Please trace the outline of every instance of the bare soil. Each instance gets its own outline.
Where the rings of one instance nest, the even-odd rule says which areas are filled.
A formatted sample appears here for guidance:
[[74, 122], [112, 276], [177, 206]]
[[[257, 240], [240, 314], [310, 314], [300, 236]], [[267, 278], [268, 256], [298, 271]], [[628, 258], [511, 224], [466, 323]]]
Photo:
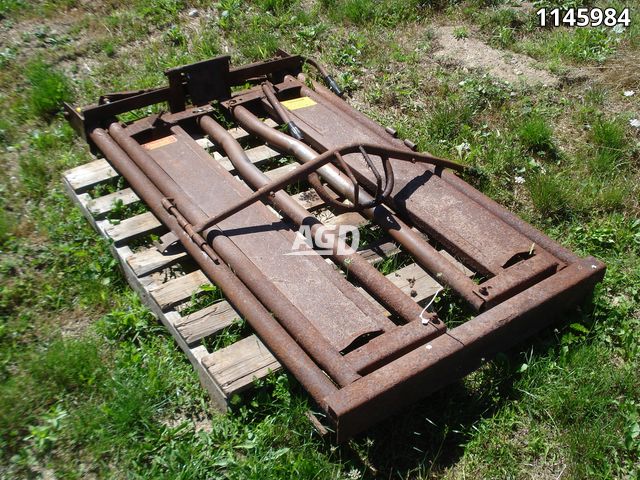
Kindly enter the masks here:
[[436, 50], [434, 54], [435, 58], [447, 65], [455, 65], [472, 70], [478, 70], [485, 71], [492, 76], [509, 83], [516, 84], [555, 86], [559, 84], [559, 78], [547, 71], [537, 68], [533, 59], [524, 55], [498, 50], [479, 40], [471, 37], [467, 38], [456, 38], [454, 34], [455, 26], [443, 26], [435, 29]]

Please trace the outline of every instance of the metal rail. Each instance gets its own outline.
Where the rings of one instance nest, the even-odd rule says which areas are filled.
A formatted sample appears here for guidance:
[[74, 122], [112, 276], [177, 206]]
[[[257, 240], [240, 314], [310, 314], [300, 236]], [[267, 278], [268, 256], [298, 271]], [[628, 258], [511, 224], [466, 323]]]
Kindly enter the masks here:
[[[212, 251], [230, 266], [236, 274], [268, 309], [275, 314], [285, 328], [338, 384], [345, 385], [352, 383], [360, 377], [355, 371], [300, 312], [255, 266], [234, 244], [228, 237], [218, 230], [205, 233], [204, 238], [199, 242], [201, 246], [208, 247], [205, 237], [210, 242]], [[167, 199], [171, 199], [172, 208], [167, 211], [173, 214], [177, 212], [184, 216], [190, 225], [200, 222], [206, 215], [194, 204], [189, 199], [172, 178], [167, 175], [148, 155], [144, 149], [133, 139], [126, 132], [117, 122], [109, 126], [109, 134], [158, 188]], [[186, 229], [190, 235], [199, 234], [194, 228], [187, 225]]]

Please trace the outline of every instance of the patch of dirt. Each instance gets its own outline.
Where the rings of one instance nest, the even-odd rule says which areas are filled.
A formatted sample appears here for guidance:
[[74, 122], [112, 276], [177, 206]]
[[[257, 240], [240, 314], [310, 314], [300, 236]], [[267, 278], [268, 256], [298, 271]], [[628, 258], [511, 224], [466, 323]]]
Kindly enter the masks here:
[[186, 422], [192, 426], [194, 433], [197, 433], [201, 431], [208, 433], [212, 431], [212, 426], [211, 419], [203, 415], [192, 416], [181, 412], [178, 412], [174, 417], [162, 419], [161, 422], [169, 428], [175, 428]]
[[604, 103], [605, 110], [612, 115], [628, 115], [640, 119], [640, 78], [637, 67], [640, 62], [640, 52], [629, 48], [622, 48], [602, 65], [594, 68], [588, 72], [593, 84], [602, 88], [607, 92]]
[[482, 70], [497, 78], [512, 84], [524, 83], [530, 85], [541, 84], [547, 86], [556, 86], [560, 81], [558, 77], [544, 70], [539, 69], [534, 66], [536, 60], [524, 55], [498, 50], [475, 38], [456, 38], [454, 34], [455, 26], [443, 26], [435, 30], [436, 41], [438, 46], [434, 54], [435, 58], [447, 64], [453, 64], [473, 70]]
[[86, 314], [88, 313], [79, 309], [72, 310], [59, 315], [59, 316], [55, 321], [59, 326], [63, 337], [68, 337], [77, 338], [84, 334], [88, 327], [94, 323], [99, 316]]
[[29, 18], [18, 21], [6, 20], [0, 22], [0, 48], [14, 48], [18, 54], [25, 58], [36, 55], [46, 50], [56, 49], [65, 44], [81, 45], [87, 37], [76, 32], [71, 33], [78, 22], [82, 20], [83, 13], [76, 8], [61, 15], [51, 18]]

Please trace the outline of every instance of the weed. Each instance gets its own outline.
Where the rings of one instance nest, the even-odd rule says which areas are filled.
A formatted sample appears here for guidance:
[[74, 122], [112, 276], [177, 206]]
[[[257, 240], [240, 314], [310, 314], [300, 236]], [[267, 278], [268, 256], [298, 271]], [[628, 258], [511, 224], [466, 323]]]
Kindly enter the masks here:
[[460, 40], [468, 38], [469, 34], [468, 28], [463, 26], [464, 27], [458, 27], [454, 28], [453, 33], [454, 38]]
[[518, 128], [518, 135], [522, 143], [527, 150], [536, 153], [542, 152], [552, 155], [556, 154], [556, 148], [552, 137], [554, 132], [542, 116], [534, 116], [526, 119], [522, 122]]
[[40, 424], [29, 427], [29, 435], [24, 440], [31, 443], [34, 449], [39, 452], [50, 450], [53, 444], [57, 439], [57, 432], [61, 427], [61, 422], [68, 414], [60, 405], [56, 405], [41, 418]]
[[198, 37], [192, 39], [195, 58], [209, 58], [220, 54], [221, 49], [218, 36], [213, 28], [209, 27], [204, 30]]
[[115, 56], [117, 49], [115, 42], [111, 40], [106, 40], [101, 44], [100, 49], [107, 57], [111, 57]]
[[155, 318], [148, 309], [141, 304], [139, 298], [134, 294], [130, 294], [127, 298], [128, 301], [123, 308], [118, 308], [111, 311], [100, 320], [97, 325], [97, 330], [108, 339], [113, 341], [122, 342], [126, 341], [133, 342], [137, 342], [144, 337], [161, 331]]
[[239, 15], [240, 9], [242, 2], [239, 0], [222, 0], [218, 5], [219, 14], [219, 18], [218, 23], [221, 28], [226, 30], [231, 28], [234, 24], [237, 15]]
[[265, 59], [271, 56], [278, 49], [278, 37], [271, 31], [264, 28], [260, 23], [258, 17], [254, 17], [249, 25], [238, 34], [237, 39], [239, 50], [245, 58], [252, 61], [256, 60]]
[[514, 29], [506, 26], [498, 27], [494, 33], [494, 37], [493, 37], [498, 44], [503, 47], [509, 47], [515, 43], [515, 38]]
[[62, 102], [70, 100], [71, 94], [71, 88], [66, 78], [60, 73], [42, 60], [36, 60], [27, 66], [25, 74], [30, 85], [29, 102], [33, 112], [37, 115], [47, 118], [49, 118], [59, 111], [62, 107]]
[[539, 0], [535, 0], [535, 5], [536, 9], [545, 8], [548, 10], [555, 8], [559, 8], [560, 10], [565, 11], [572, 8], [577, 8], [581, 7], [586, 3], [585, 0], [563, 0], [559, 1]]
[[534, 43], [530, 41], [524, 42], [523, 47], [528, 54], [540, 58], [562, 60], [568, 60], [578, 63], [584, 63], [592, 61], [603, 62], [613, 51], [613, 46], [616, 40], [606, 28], [580, 28], [571, 30], [555, 29], [549, 32], [545, 39], [537, 39]]
[[581, 251], [591, 255], [606, 256], [613, 252], [620, 254], [627, 254], [633, 252], [640, 252], [640, 219], [629, 219], [619, 214], [613, 214], [605, 220], [599, 220], [591, 222], [587, 224], [579, 224], [572, 227], [570, 234], [572, 241]]
[[362, 25], [374, 23], [380, 24], [391, 27], [403, 22], [418, 19], [423, 5], [419, 2], [411, 0], [406, 2], [395, 2], [387, 0], [378, 1], [376, 0], [348, 0], [344, 1], [324, 0], [321, 3], [326, 10], [328, 10], [332, 18], [341, 21], [347, 20], [357, 25]]
[[297, 1], [283, 0], [258, 0], [258, 4], [261, 9], [266, 12], [270, 12], [276, 15], [285, 15], [288, 11], [296, 6]]
[[174, 25], [166, 31], [165, 36], [170, 43], [177, 46], [184, 45], [188, 42], [186, 37], [179, 27]]
[[232, 324], [214, 335], [205, 339], [204, 343], [207, 347], [209, 351], [216, 351], [222, 348], [229, 347], [244, 337], [248, 336], [250, 334], [251, 330], [245, 320], [237, 317]]
[[185, 4], [183, 0], [148, 0], [150, 1], [141, 2], [136, 4], [139, 13], [148, 21], [157, 26], [163, 26], [171, 23], [177, 16], [181, 9], [185, 8]]
[[562, 177], [550, 175], [538, 175], [529, 182], [529, 189], [532, 201], [539, 214], [544, 217], [561, 218], [568, 216], [571, 212], [572, 200], [570, 193], [570, 187]]
[[0, 247], [7, 241], [8, 241], [12, 234], [15, 226], [15, 221], [11, 214], [3, 208], [0, 212]]
[[509, 28], [514, 29], [522, 25], [522, 20], [516, 11], [510, 8], [506, 8], [497, 10], [491, 10], [481, 16], [480, 23], [483, 28]]
[[0, 0], [0, 19], [6, 18], [16, 13], [25, 8], [27, 4], [22, 0]]
[[51, 171], [46, 158], [40, 156], [34, 153], [28, 153], [22, 155], [19, 160], [19, 169], [22, 185], [28, 193], [32, 195], [36, 198], [40, 198], [46, 193], [51, 176]]
[[206, 284], [200, 287], [197, 291], [193, 293], [187, 307], [181, 310], [181, 315], [185, 316], [203, 309], [224, 298], [221, 291], [216, 285]]
[[445, 102], [435, 108], [429, 120], [428, 129], [431, 135], [436, 139], [448, 140], [449, 141], [454, 140], [462, 131], [465, 125], [469, 124], [472, 120], [473, 114], [472, 108], [468, 105], [462, 105], [457, 102]]
[[375, 20], [377, 7], [376, 3], [370, 0], [348, 0], [341, 5], [341, 12], [344, 16], [344, 17], [357, 24], [361, 24]]
[[588, 88], [585, 93], [585, 101], [590, 104], [595, 105], [602, 105], [606, 97], [606, 89], [602, 87], [597, 85], [593, 85]]
[[614, 176], [621, 170], [625, 163], [624, 158], [628, 149], [624, 129], [619, 123], [600, 119], [593, 124], [591, 130], [591, 138], [595, 147], [594, 154], [591, 156], [590, 163], [591, 170], [596, 174], [601, 175]]

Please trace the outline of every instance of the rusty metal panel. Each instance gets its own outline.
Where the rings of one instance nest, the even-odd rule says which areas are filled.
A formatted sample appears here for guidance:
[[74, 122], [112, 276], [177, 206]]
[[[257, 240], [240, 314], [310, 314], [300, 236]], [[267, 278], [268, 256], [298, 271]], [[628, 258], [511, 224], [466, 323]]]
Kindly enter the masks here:
[[[336, 284], [340, 279], [338, 273], [327, 268], [323, 258], [304, 245], [306, 255], [290, 255], [294, 233], [290, 231], [290, 225], [285, 224], [262, 204], [254, 204], [237, 215], [222, 221], [218, 226], [242, 251], [318, 329], [338, 351], [345, 349], [360, 336], [380, 332], [384, 321], [371, 310], [364, 312], [343, 294]], [[208, 215], [212, 215], [252, 192], [236, 180], [179, 127], [173, 127], [171, 135], [155, 141], [156, 148], [147, 146], [149, 154], [183, 189], [188, 196]]]
[[[404, 212], [418, 225], [444, 244], [453, 247], [484, 272], [498, 274], [512, 258], [529, 252], [532, 242], [488, 211], [444, 181], [427, 165], [418, 164], [394, 163], [395, 185], [391, 198], [395, 211]], [[330, 105], [317, 102], [313, 105], [293, 110], [289, 113], [319, 151], [334, 149], [341, 145], [357, 142], [364, 143], [385, 143], [381, 137]], [[358, 155], [346, 155], [345, 159], [360, 175], [359, 179], [374, 185], [373, 175]], [[373, 156], [374, 163], [381, 164], [379, 157]]]

